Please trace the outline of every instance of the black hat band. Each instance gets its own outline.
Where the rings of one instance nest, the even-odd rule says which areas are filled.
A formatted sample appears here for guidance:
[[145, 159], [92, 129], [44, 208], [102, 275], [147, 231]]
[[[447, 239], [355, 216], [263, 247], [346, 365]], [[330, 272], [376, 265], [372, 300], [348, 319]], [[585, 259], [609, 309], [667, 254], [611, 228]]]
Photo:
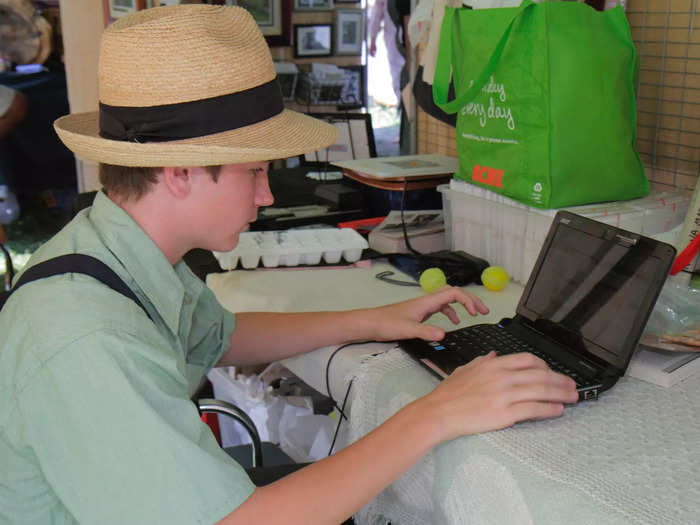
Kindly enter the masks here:
[[180, 103], [146, 107], [131, 107], [111, 106], [99, 103], [99, 118], [100, 136], [105, 139], [134, 142], [158, 142], [178, 140], [199, 137], [240, 128], [266, 120], [282, 112], [284, 108], [284, 101], [276, 78], [269, 82], [247, 90], [212, 98]]

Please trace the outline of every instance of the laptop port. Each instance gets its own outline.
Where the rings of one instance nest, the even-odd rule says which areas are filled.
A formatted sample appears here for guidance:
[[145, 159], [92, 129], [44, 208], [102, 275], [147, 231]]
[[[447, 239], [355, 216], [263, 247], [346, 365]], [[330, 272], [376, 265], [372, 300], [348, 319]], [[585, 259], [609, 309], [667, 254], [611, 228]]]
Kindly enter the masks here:
[[598, 389], [596, 388], [594, 389], [588, 390], [583, 392], [583, 400], [597, 400], [598, 398]]

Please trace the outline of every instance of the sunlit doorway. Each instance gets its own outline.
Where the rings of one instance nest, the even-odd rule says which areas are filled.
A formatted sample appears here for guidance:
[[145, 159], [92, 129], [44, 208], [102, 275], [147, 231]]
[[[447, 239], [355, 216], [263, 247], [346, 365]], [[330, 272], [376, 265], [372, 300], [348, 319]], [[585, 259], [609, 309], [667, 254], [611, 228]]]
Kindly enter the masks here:
[[[399, 155], [400, 117], [398, 107], [399, 102], [392, 86], [392, 80], [387, 49], [384, 38], [384, 29], [382, 28], [376, 36], [376, 51], [374, 57], [367, 53], [368, 102], [374, 130], [377, 153], [380, 157]], [[368, 19], [370, 23], [375, 0], [369, 0], [367, 6]], [[368, 46], [372, 31], [368, 31]]]

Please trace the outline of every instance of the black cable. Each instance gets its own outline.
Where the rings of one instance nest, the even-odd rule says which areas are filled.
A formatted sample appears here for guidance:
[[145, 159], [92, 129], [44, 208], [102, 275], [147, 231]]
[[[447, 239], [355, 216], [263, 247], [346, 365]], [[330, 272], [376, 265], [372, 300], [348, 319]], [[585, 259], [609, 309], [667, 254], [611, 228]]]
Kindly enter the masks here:
[[401, 202], [400, 213], [404, 239], [407, 249], [414, 254], [418, 256], [423, 256], [423, 254], [414, 249], [411, 245], [407, 231], [406, 223], [404, 217], [405, 203], [407, 191], [407, 184], [408, 182], [406, 178], [404, 178], [403, 185]]
[[[338, 436], [343, 417], [339, 415], [338, 421], [332, 442], [329, 449], [328, 456], [331, 455]], [[344, 412], [351, 387], [354, 381], [354, 377], [349, 383], [344, 397], [342, 408], [340, 409], [340, 413], [344, 415]]]
[[336, 429], [328, 454], [329, 457], [331, 454], [337, 438], [343, 418], [348, 419], [344, 411], [348, 397], [354, 378], [349, 383], [344, 398], [342, 407], [339, 407], [333, 398], [330, 389], [329, 373], [331, 361], [342, 350], [350, 346], [361, 344], [365, 344], [374, 341], [364, 341], [366, 342], [347, 343], [340, 346], [333, 351], [328, 360], [326, 365], [325, 376], [327, 393], [334, 407], [339, 410], [338, 424], [337, 424]]
[[[406, 202], [407, 186], [408, 181], [404, 177], [402, 192], [400, 212], [401, 214], [401, 222], [405, 244], [410, 253], [401, 255], [414, 258], [419, 261], [422, 261], [427, 264], [434, 264], [438, 266], [445, 261], [445, 258], [432, 256], [419, 252], [411, 245], [407, 230], [407, 227], [404, 214]], [[378, 277], [381, 280], [387, 280], [387, 282], [393, 282], [384, 278]], [[398, 282], [394, 282], [394, 284], [398, 284]]]
[[344, 398], [342, 407], [338, 406], [333, 397], [330, 390], [329, 374], [331, 361], [340, 351], [350, 346], [372, 343], [377, 341], [364, 341], [362, 342], [352, 342], [341, 345], [333, 351], [328, 360], [326, 366], [325, 375], [327, 394], [336, 409], [339, 410], [339, 418], [335, 433], [328, 455], [331, 454], [336, 441], [343, 418], [348, 419], [344, 411], [352, 383], [354, 378], [349, 382]]
[[344, 344], [335, 349], [329, 358], [327, 362], [325, 374], [327, 393], [332, 402], [334, 407], [339, 410], [339, 418], [335, 433], [328, 454], [330, 456], [334, 447], [342, 422], [343, 418], [348, 419], [344, 411], [346, 406], [351, 387], [354, 381], [354, 378], [350, 380], [343, 400], [342, 407], [338, 406], [334, 400], [330, 391], [329, 376], [330, 365], [333, 358], [342, 350], [350, 346], [357, 345], [362, 345], [376, 342], [378, 341], [363, 341], [361, 342], [353, 342]]
[[[406, 202], [407, 186], [408, 180], [404, 179], [403, 184], [400, 213], [401, 211], [401, 222], [404, 239], [406, 246], [410, 253], [399, 254], [406, 257], [411, 257], [428, 265], [434, 265], [439, 267], [442, 264], [455, 264], [454, 260], [447, 257], [437, 255], [425, 254], [418, 251], [411, 245], [407, 230], [407, 227], [404, 214]], [[389, 255], [396, 255], [394, 254], [386, 254]]]
[[[330, 365], [334, 357], [342, 350], [350, 346], [357, 345], [361, 345], [375, 342], [377, 341], [364, 341], [360, 342], [354, 342], [348, 343], [341, 345], [333, 351], [328, 360], [326, 365], [325, 376], [327, 393], [332, 402], [334, 407], [340, 410], [340, 408], [333, 398], [330, 389], [329, 377]], [[345, 414], [341, 412], [341, 416], [345, 418]]]
[[401, 286], [417, 287], [421, 285], [414, 281], [403, 281], [391, 278], [391, 276], [396, 274], [393, 271], [387, 270], [379, 273], [375, 275], [375, 278], [388, 283]]

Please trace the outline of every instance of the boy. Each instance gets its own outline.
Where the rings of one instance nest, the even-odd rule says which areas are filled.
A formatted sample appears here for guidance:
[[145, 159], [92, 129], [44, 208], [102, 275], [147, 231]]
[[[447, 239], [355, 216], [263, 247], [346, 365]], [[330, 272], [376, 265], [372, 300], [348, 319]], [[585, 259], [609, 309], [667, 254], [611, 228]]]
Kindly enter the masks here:
[[257, 489], [243, 470], [220, 449], [189, 399], [204, 374], [213, 366], [264, 363], [343, 341], [420, 337], [437, 340], [445, 334], [438, 328], [420, 323], [438, 310], [458, 322], [450, 303], [459, 302], [473, 315], [488, 311], [479, 300], [453, 287], [406, 302], [368, 310], [291, 314], [227, 313], [181, 260], [189, 249], [230, 250], [238, 243], [238, 235], [256, 218], [258, 207], [273, 204], [267, 180], [268, 160], [320, 149], [334, 140], [334, 127], [284, 109], [268, 49], [254, 20], [242, 8], [190, 5], [145, 10], [115, 23], [103, 33], [100, 62], [100, 113], [63, 116], [54, 125], [63, 142], [78, 155], [102, 163], [103, 190], [92, 205], [34, 255], [30, 265], [63, 253], [86, 253], [105, 261], [127, 284], [148, 311], [84, 274], [63, 274], [25, 285], [10, 298], [0, 316], [0, 332], [7, 334], [0, 355], [0, 485], [0, 520], [27, 523], [315, 523], [339, 524], [435, 445], [460, 435], [500, 428], [524, 419], [556, 416], [578, 396], [571, 380], [553, 372], [531, 354], [480, 358], [459, 370], [428, 395], [406, 407], [366, 437], [337, 454]]

